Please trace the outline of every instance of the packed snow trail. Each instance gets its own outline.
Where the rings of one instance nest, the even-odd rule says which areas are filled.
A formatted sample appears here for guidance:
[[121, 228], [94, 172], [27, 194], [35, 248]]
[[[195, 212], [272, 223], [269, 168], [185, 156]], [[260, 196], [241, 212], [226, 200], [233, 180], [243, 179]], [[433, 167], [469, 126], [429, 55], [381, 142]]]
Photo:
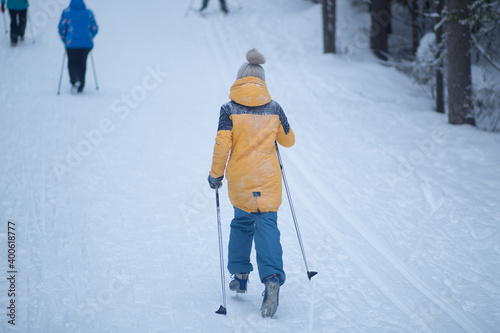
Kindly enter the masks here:
[[[88, 1], [100, 27], [93, 52], [100, 89], [96, 92], [89, 60], [85, 93], [70, 95], [66, 68], [60, 97], [56, 95], [63, 50], [55, 29], [63, 6], [56, 2], [33, 3], [29, 11], [37, 41], [33, 43], [28, 29], [26, 41], [12, 49], [6, 37], [0, 48], [0, 101], [0, 157], [0, 250], [0, 271], [7, 272], [7, 221], [16, 222], [16, 326], [8, 324], [9, 284], [5, 277], [0, 281], [1, 332], [472, 332], [495, 332], [500, 325], [500, 142], [499, 134], [484, 133], [468, 126], [448, 127], [443, 116], [432, 112], [432, 102], [401, 73], [381, 65], [371, 56], [361, 32], [369, 17], [346, 2], [339, 2], [338, 33], [340, 55], [322, 55], [320, 7], [304, 0], [246, 1], [240, 10], [238, 1], [228, 1], [231, 13], [224, 17], [218, 10], [218, 2], [212, 0], [206, 17], [185, 13], [189, 2], [152, 0], [140, 4], [125, 0], [118, 6], [106, 2]], [[235, 296], [227, 288], [227, 317], [214, 314], [221, 302], [215, 194], [206, 184], [221, 103], [227, 102], [229, 89], [248, 49], [256, 46], [266, 57], [266, 81], [272, 97], [282, 105], [297, 136], [296, 146], [281, 151], [310, 269], [320, 273], [308, 282], [286, 195], [279, 213], [287, 283], [280, 290], [280, 305], [274, 319], [262, 319], [260, 312], [263, 286], [252, 272], [248, 294]], [[225, 185], [221, 190], [222, 239], [227, 246], [232, 210]]]

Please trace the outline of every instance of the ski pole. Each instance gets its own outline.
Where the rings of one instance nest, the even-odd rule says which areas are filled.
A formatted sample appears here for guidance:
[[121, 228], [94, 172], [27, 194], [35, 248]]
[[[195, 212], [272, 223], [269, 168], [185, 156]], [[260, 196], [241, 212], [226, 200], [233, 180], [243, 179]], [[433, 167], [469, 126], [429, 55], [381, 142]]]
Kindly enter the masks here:
[[66, 50], [64, 50], [64, 53], [62, 63], [60, 76], [58, 89], [57, 94], [58, 95], [60, 95], [61, 84], [63, 75], [64, 67], [66, 56]]
[[5, 12], [2, 13], [3, 18], [5, 33], [6, 34], [8, 34], [8, 32], [5, 16]]
[[190, 14], [189, 13], [192, 9], [193, 4], [194, 0], [191, 0], [188, 8], [185, 14], [185, 18], [186, 17]]
[[298, 224], [293, 205], [284, 169], [280, 153], [279, 151], [277, 142], [275, 142], [276, 150], [285, 186], [287, 195], [293, 218], [298, 239], [306, 269], [309, 280], [312, 280], [310, 279], [318, 273], [314, 271], [309, 271], [305, 253]]
[[91, 59], [93, 70], [93, 72], [95, 80], [96, 90], [100, 90], [99, 89], [96, 73], [95, 65], [94, 63], [93, 52], [91, 52]]
[[220, 266], [221, 280], [223, 300], [223, 305], [220, 305], [220, 308], [215, 313], [220, 314], [226, 315], [227, 311], [226, 310], [226, 298], [225, 287], [224, 266], [223, 247], [222, 238], [221, 221], [220, 214], [220, 210], [219, 195], [218, 188], [215, 189], [216, 193], [217, 218], [218, 224], [218, 234], [219, 246]]
[[33, 30], [32, 23], [29, 13], [27, 15], [27, 19], [29, 27], [30, 27], [30, 31], [32, 38], [32, 42], [35, 43], [35, 39]]

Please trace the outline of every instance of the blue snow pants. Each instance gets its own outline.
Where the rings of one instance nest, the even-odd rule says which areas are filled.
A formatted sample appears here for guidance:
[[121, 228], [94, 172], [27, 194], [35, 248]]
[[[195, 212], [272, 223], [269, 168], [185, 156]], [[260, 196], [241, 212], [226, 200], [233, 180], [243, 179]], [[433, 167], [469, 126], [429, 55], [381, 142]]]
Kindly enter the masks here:
[[279, 278], [281, 284], [285, 283], [286, 276], [283, 270], [282, 249], [280, 242], [280, 232], [277, 226], [277, 212], [255, 213], [248, 213], [238, 208], [234, 207], [234, 218], [231, 223], [231, 227], [228, 251], [228, 269], [231, 274], [250, 272], [254, 270], [250, 261], [250, 257], [253, 241], [255, 241], [255, 246], [259, 276], [262, 283], [265, 283], [265, 278], [271, 275], [276, 274]]

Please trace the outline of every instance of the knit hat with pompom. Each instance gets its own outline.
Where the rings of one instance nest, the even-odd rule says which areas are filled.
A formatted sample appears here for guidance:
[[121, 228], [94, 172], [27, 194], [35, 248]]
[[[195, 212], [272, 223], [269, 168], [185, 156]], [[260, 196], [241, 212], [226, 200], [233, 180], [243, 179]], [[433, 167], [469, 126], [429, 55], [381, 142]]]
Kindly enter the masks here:
[[255, 49], [252, 49], [247, 52], [246, 56], [247, 62], [242, 65], [239, 70], [237, 74], [237, 80], [250, 76], [259, 78], [265, 81], [265, 74], [264, 69], [261, 65], [265, 63], [265, 59], [263, 55]]

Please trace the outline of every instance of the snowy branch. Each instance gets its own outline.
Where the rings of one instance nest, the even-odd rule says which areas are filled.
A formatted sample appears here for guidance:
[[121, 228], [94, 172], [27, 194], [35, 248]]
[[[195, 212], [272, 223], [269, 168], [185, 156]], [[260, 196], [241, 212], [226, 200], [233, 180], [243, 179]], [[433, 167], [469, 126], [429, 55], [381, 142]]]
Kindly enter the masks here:
[[471, 38], [475, 47], [484, 57], [491, 65], [499, 71], [500, 71], [500, 65], [495, 62], [487, 53], [474, 36], [472, 34]]

